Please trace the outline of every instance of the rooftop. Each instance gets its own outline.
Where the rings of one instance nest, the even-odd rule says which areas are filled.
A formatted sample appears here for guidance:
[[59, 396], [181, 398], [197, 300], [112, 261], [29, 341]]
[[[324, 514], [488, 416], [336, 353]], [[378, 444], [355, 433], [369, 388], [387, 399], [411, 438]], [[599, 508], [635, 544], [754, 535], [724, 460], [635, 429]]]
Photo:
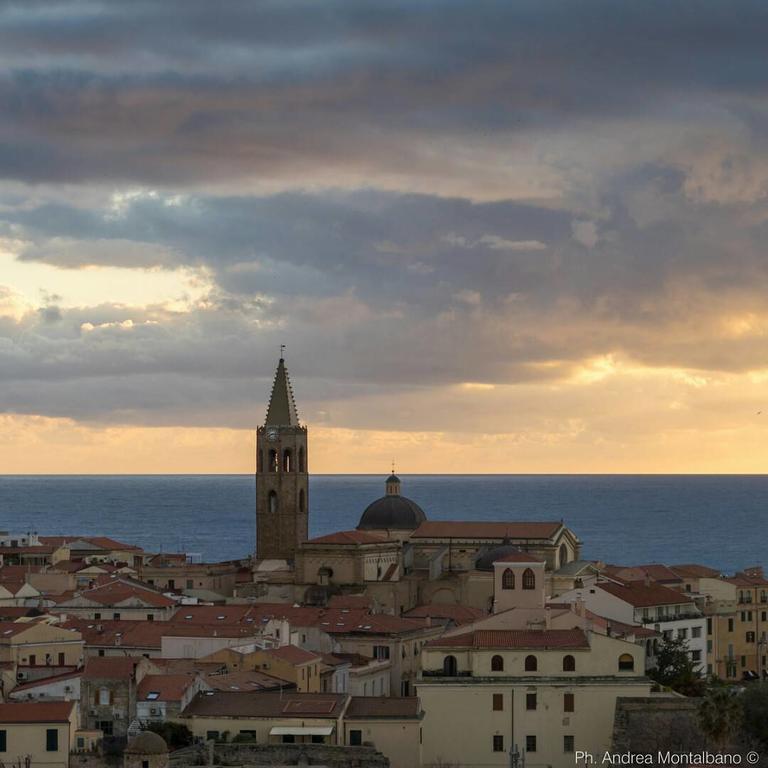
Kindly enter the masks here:
[[447, 538], [470, 539], [529, 540], [552, 539], [563, 526], [562, 522], [483, 522], [461, 521], [427, 521], [421, 523], [410, 538]]
[[248, 692], [217, 691], [197, 695], [184, 711], [182, 717], [243, 717], [320, 718], [337, 719], [342, 711], [346, 698], [345, 694], [335, 694]]
[[75, 702], [32, 702], [0, 703], [0, 724], [37, 723], [64, 723], [69, 721]]
[[439, 638], [428, 643], [426, 647], [443, 648], [502, 649], [535, 649], [539, 650], [560, 649], [589, 649], [589, 644], [586, 636], [582, 629], [564, 629], [562, 630], [479, 630], [449, 637]]

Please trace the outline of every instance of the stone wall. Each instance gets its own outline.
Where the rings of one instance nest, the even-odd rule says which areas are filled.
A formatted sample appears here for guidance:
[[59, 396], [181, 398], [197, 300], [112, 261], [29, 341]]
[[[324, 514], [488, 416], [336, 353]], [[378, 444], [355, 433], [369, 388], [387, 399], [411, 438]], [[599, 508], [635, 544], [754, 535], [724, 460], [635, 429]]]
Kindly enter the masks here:
[[332, 768], [389, 768], [389, 759], [371, 747], [351, 747], [317, 744], [215, 744], [211, 756], [209, 743], [171, 753], [170, 762], [171, 768], [184, 768], [203, 765], [226, 766], [324, 766]]
[[706, 740], [699, 727], [697, 719], [698, 699], [679, 697], [617, 698], [612, 745], [612, 751], [616, 753], [636, 753], [655, 752], [659, 750], [672, 750], [676, 752], [698, 751], [706, 747]]

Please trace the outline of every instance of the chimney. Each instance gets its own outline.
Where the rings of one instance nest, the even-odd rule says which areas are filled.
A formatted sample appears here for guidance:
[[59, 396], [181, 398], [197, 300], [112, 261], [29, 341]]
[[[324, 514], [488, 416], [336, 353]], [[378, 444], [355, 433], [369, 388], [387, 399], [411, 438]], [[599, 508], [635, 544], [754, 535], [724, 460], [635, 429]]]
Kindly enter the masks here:
[[647, 588], [651, 585], [651, 580], [650, 576], [646, 570], [644, 577], [644, 583]]
[[425, 625], [428, 629], [432, 627], [432, 619], [431, 615], [428, 615], [425, 620]]

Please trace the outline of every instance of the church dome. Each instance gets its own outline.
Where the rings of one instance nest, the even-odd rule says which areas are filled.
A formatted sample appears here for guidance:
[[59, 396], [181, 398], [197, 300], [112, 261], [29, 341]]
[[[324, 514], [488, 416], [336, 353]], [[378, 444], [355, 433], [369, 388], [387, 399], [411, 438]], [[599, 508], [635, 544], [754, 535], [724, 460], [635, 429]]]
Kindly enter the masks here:
[[426, 515], [420, 506], [400, 493], [401, 480], [393, 473], [386, 479], [386, 495], [371, 503], [364, 511], [357, 528], [361, 530], [382, 530], [386, 529], [405, 530], [415, 530], [420, 524], [426, 520]]
[[129, 754], [140, 754], [144, 755], [157, 754], [167, 754], [169, 750], [166, 741], [158, 734], [151, 731], [145, 730], [129, 741], [124, 751]]

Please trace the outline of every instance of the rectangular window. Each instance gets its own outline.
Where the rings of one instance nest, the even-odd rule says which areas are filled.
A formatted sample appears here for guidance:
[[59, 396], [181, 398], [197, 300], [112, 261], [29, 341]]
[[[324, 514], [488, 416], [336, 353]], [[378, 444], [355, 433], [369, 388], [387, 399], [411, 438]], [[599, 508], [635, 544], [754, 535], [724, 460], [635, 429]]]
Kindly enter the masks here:
[[747, 643], [754, 643], [755, 641], [755, 632], [751, 631], [747, 632], [746, 633], [745, 639]]
[[700, 662], [701, 660], [701, 651], [697, 650], [695, 650], [691, 652], [692, 661], [696, 662]]
[[701, 627], [697, 626], [691, 628], [691, 637], [694, 638], [700, 638], [702, 633], [701, 632]]
[[677, 634], [678, 638], [682, 639], [686, 639], [688, 635], [688, 629], [686, 628], [680, 628]]
[[761, 621], [764, 622], [767, 620], [768, 620], [768, 612], [764, 611], [762, 611], [761, 614]]
[[746, 657], [747, 656], [743, 655], [741, 657], [741, 667], [744, 668], [746, 667]]
[[291, 734], [286, 734], [282, 736], [282, 743], [288, 743], [292, 744], [295, 743], [295, 735]]
[[358, 746], [362, 745], [362, 730], [349, 730], [349, 745], [354, 746]]
[[65, 661], [65, 655], [63, 652], [59, 652], [58, 655], [58, 662], [59, 666], [64, 666], [66, 662]]
[[206, 732], [206, 740], [211, 741], [218, 741], [220, 736], [219, 731], [215, 730], [211, 730]]
[[707, 632], [708, 634], [712, 634], [713, 626], [712, 619], [708, 617], [707, 622]]
[[146, 616], [146, 620], [149, 621], [154, 621], [154, 614], [147, 614]]
[[59, 741], [58, 738], [59, 734], [58, 729], [55, 728], [51, 729], [46, 729], [46, 752], [54, 752], [58, 751], [58, 745]]
[[572, 693], [564, 693], [564, 712], [575, 712], [575, 695]]
[[191, 589], [194, 587], [193, 580], [191, 579], [187, 579], [186, 582], [186, 587], [187, 589]]
[[390, 657], [390, 650], [389, 646], [380, 645], [382, 646], [373, 646], [373, 654], [375, 659], [382, 660], [388, 660]]
[[105, 736], [112, 736], [113, 734], [114, 726], [113, 721], [101, 721], [97, 723], [97, 728], [102, 731]]
[[499, 694], [494, 693], [492, 697], [492, 707], [493, 711], [503, 711], [504, 707], [503, 705], [504, 699], [503, 694], [497, 693]]
[[493, 752], [504, 752], [504, 744], [503, 735], [493, 735]]
[[94, 615], [94, 619], [98, 620], [101, 619], [101, 613], [99, 612], [95, 612]]
[[120, 620], [121, 616], [122, 615], [118, 612], [114, 612], [116, 613], [113, 613], [113, 620]]
[[526, 752], [532, 753], [536, 752], [536, 735], [526, 735]]
[[311, 739], [311, 743], [317, 744], [321, 744], [325, 743], [325, 737], [322, 735], [312, 735]]
[[530, 711], [531, 710], [537, 710], [537, 693], [526, 693], [526, 709]]
[[574, 753], [574, 735], [564, 735], [563, 740], [563, 749], [564, 753]]
[[728, 619], [728, 632], [733, 632], [734, 630], [734, 619]]
[[36, 664], [36, 655], [33, 654], [29, 656], [29, 665], [31, 666], [35, 666]]
[[7, 731], [3, 728], [0, 732], [0, 753], [3, 753], [7, 751]]

